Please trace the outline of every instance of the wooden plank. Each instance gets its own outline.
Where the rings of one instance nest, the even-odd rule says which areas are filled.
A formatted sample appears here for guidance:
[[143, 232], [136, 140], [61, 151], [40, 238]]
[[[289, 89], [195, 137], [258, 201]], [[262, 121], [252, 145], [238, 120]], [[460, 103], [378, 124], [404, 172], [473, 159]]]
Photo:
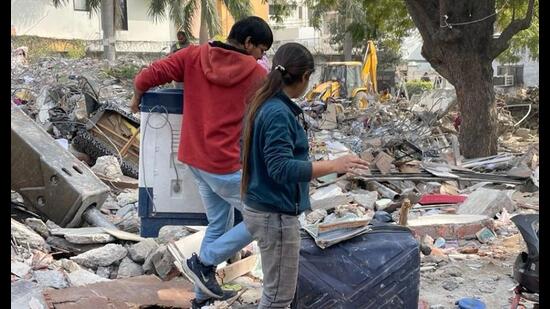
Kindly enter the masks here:
[[146, 239], [136, 234], [127, 232], [120, 230], [105, 228], [103, 228], [104, 232], [105, 232], [113, 236], [118, 239], [123, 240], [139, 242], [144, 240]]
[[45, 300], [49, 308], [64, 309], [87, 309], [110, 308], [122, 309], [139, 308], [191, 308], [191, 300], [194, 296], [193, 286], [189, 281], [180, 280], [162, 281], [155, 276], [150, 275], [123, 279], [101, 282], [79, 287], [73, 287], [59, 290], [51, 289], [47, 289], [43, 292]]
[[236, 262], [228, 265], [218, 270], [217, 271], [217, 276], [223, 285], [224, 284], [232, 281], [246, 274], [252, 270], [256, 264], [257, 258], [258, 260], [259, 255], [254, 255], [247, 257]]
[[324, 224], [320, 224], [318, 227], [318, 232], [321, 233], [341, 229], [347, 229], [361, 227], [366, 226], [370, 221], [370, 219], [363, 219], [359, 220], [345, 221], [340, 222]]

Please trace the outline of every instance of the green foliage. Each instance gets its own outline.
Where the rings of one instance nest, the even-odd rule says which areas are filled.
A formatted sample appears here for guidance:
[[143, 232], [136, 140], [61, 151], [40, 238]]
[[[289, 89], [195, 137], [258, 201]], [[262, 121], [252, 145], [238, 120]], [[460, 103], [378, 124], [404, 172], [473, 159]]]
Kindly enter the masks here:
[[[535, 60], [539, 60], [539, 18], [538, 14], [539, 8], [539, 0], [534, 1], [534, 11], [532, 21], [529, 28], [518, 33], [510, 40], [510, 47], [496, 58], [500, 63], [515, 63], [519, 62], [523, 53], [527, 51], [531, 59]], [[498, 0], [496, 5], [497, 9], [502, 8], [502, 10], [498, 12], [496, 24], [495, 25], [496, 31], [501, 32], [514, 20], [522, 19], [526, 16], [528, 5], [528, 0]]]
[[433, 87], [433, 86], [432, 82], [427, 81], [413, 80], [412, 81], [408, 81], [406, 84], [407, 92], [409, 96], [409, 97], [415, 94], [421, 94], [425, 91], [430, 91]]
[[55, 39], [24, 35], [22, 36], [17, 36], [12, 38], [12, 42], [15, 49], [16, 48], [24, 46], [28, 47], [28, 53], [27, 57], [30, 62], [33, 62], [41, 58], [60, 55], [62, 56], [66, 56], [73, 59], [79, 59], [86, 56], [86, 45], [84, 41], [80, 40], [73, 40]]
[[[192, 27], [195, 15], [199, 15], [202, 21], [206, 23], [210, 37], [214, 37], [221, 33], [221, 28], [216, 0], [189, 0], [185, 1], [177, 0], [149, 0], [148, 15], [152, 17], [156, 21], [164, 20], [168, 17], [176, 26], [179, 29], [185, 32], [189, 40], [195, 40], [192, 31]], [[251, 2], [247, 0], [222, 0], [232, 17], [236, 20], [252, 14], [252, 9]], [[166, 14], [166, 9], [168, 9], [168, 16]]]
[[[366, 47], [366, 41], [373, 40], [381, 47], [395, 52], [399, 50], [403, 38], [408, 35], [409, 31], [415, 27], [407, 12], [404, 1], [400, 0], [379, 0], [375, 1], [361, 0], [345, 0], [341, 1], [333, 0], [307, 0], [309, 5], [312, 10], [311, 17], [311, 23], [314, 27], [319, 28], [323, 22], [327, 22], [331, 33], [331, 42], [337, 44], [342, 51], [345, 34], [350, 32], [352, 39], [352, 45], [356, 52], [362, 56]], [[337, 12], [336, 18], [329, 20], [324, 20], [325, 13], [332, 11]]]
[[[295, 10], [297, 6], [297, 2], [294, 0], [270, 0], [269, 2], [270, 10], [270, 19], [274, 22], [279, 23], [283, 22], [283, 19], [291, 14], [293, 10]], [[263, 3], [268, 1], [264, 0]]]
[[121, 65], [110, 67], [108, 67], [105, 71], [106, 74], [119, 79], [122, 80], [126, 79], [129, 80], [133, 79], [137, 74], [139, 71], [140, 67], [136, 65], [132, 64], [121, 64]]

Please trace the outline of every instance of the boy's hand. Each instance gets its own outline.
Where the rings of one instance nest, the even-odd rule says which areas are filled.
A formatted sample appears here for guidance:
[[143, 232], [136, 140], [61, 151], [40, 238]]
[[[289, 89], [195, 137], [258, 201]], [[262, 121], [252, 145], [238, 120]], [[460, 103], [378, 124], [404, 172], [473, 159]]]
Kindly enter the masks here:
[[136, 94], [135, 94], [132, 96], [130, 108], [132, 112], [132, 113], [136, 113], [140, 111], [140, 108], [139, 108], [141, 97], [136, 96]]

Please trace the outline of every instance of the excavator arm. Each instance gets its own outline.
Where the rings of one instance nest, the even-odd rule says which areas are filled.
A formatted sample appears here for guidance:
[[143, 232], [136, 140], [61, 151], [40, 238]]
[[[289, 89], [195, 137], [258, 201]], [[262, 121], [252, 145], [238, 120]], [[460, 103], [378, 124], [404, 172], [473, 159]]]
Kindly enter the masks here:
[[363, 61], [363, 66], [361, 72], [361, 78], [364, 84], [367, 89], [367, 92], [374, 93], [378, 93], [377, 84], [377, 71], [376, 73], [377, 65], [377, 58], [376, 49], [373, 41], [369, 40], [367, 43], [367, 49]]

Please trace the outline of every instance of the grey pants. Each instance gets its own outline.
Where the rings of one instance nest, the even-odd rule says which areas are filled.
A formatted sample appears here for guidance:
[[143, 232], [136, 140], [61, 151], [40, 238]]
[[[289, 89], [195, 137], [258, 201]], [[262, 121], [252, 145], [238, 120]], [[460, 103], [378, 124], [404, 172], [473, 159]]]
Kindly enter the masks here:
[[243, 220], [253, 239], [257, 241], [261, 254], [261, 259], [263, 275], [263, 290], [262, 297], [258, 306], [259, 309], [270, 308], [286, 308], [292, 303], [296, 288], [298, 272], [298, 264], [300, 244], [299, 222], [297, 216], [293, 216], [281, 214], [256, 211], [245, 206], [243, 214]]

